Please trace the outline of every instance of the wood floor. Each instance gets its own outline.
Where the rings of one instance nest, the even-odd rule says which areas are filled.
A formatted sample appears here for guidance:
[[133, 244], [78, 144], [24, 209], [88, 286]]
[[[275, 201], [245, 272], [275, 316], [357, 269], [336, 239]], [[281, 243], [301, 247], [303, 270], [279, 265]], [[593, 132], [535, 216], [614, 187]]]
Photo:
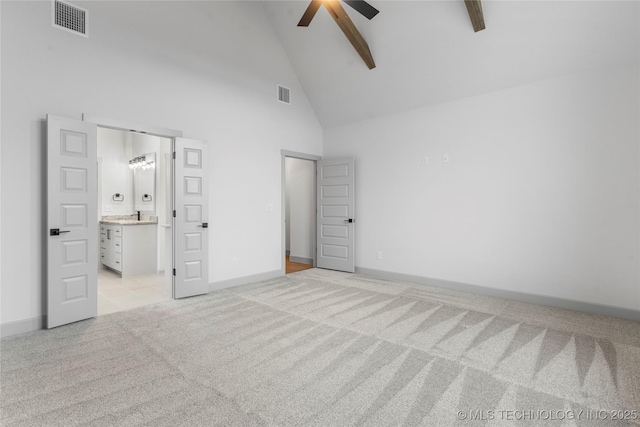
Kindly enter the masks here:
[[313, 265], [294, 262], [290, 262], [289, 256], [286, 256], [286, 274], [292, 273], [305, 270], [312, 268], [313, 268]]

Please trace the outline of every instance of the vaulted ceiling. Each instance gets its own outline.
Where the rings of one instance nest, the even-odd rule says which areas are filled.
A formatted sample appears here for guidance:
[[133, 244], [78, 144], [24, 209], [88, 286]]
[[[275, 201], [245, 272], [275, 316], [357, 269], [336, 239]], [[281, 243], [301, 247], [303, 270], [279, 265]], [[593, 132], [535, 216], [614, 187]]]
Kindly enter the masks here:
[[638, 60], [640, 56], [640, 6], [636, 1], [482, 1], [487, 29], [475, 33], [463, 0], [425, 1], [369, 1], [380, 12], [371, 22], [347, 7], [347, 12], [370, 47], [376, 66], [372, 71], [367, 68], [328, 13], [321, 8], [308, 28], [298, 27], [298, 22], [309, 4], [309, 0], [292, 1], [264, 1], [264, 7], [322, 125], [328, 128], [407, 110], [485, 93], [594, 67], [613, 66]]

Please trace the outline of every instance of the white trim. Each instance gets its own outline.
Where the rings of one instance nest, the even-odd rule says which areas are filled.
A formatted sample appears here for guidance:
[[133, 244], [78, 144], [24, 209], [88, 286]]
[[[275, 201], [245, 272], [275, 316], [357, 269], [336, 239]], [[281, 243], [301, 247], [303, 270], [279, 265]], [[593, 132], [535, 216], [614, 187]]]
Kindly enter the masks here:
[[282, 149], [281, 151], [281, 155], [285, 157], [290, 157], [299, 159], [315, 161], [323, 159], [322, 158], [322, 156], [315, 155], [302, 153], [293, 151], [286, 150]]
[[[356, 267], [356, 274], [360, 274], [408, 282], [412, 284], [434, 286], [500, 298], [550, 306], [564, 309], [581, 311], [599, 315], [609, 316], [636, 321], [640, 321], [640, 311], [636, 310], [564, 299], [489, 288], [485, 287], [442, 280], [366, 268]], [[0, 337], [4, 338], [42, 329], [45, 322], [45, 316], [0, 324]], [[211, 283], [209, 283], [209, 292], [276, 278], [285, 276], [280, 269], [268, 272]]]
[[83, 113], [82, 118], [83, 121], [94, 123], [101, 127], [105, 127], [109, 128], [134, 132], [169, 138], [182, 137], [183, 135], [183, 131], [165, 128], [157, 126], [149, 125], [117, 119]]
[[0, 325], [0, 338], [4, 338], [16, 335], [39, 330], [44, 329], [45, 321], [46, 320], [45, 316], [39, 316], [33, 318], [10, 322], [5, 323]]
[[308, 264], [313, 265], [314, 261], [312, 258], [299, 257], [293, 256], [290, 255], [289, 258], [290, 262], [300, 263], [304, 264]]
[[456, 282], [440, 279], [435, 279], [421, 276], [417, 276], [360, 267], [356, 267], [356, 273], [371, 276], [407, 282], [414, 284], [431, 286], [498, 298], [518, 301], [533, 304], [544, 305], [562, 309], [585, 312], [593, 314], [613, 317], [636, 321], [640, 321], [640, 310], [629, 309], [625, 308], [554, 297], [492, 288], [476, 285]]
[[247, 276], [215, 282], [209, 284], [209, 292], [211, 292], [219, 290], [253, 283], [273, 279], [278, 277], [282, 277], [285, 275], [279, 270], [274, 270], [268, 272]]

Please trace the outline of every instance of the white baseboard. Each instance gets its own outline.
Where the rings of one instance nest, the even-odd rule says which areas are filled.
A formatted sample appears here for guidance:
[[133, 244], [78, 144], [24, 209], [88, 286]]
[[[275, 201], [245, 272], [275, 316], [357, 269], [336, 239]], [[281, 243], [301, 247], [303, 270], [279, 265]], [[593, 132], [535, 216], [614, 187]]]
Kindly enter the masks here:
[[[425, 277], [385, 271], [360, 267], [356, 267], [356, 273], [409, 282], [421, 285], [426, 285], [500, 298], [583, 312], [626, 319], [640, 322], [640, 310], [637, 310], [552, 297], [491, 288], [481, 286]], [[45, 322], [45, 315], [27, 319], [0, 324], [0, 338], [6, 338], [11, 336], [43, 329]], [[282, 270], [273, 271], [210, 283], [209, 292], [271, 279], [284, 276]]]
[[313, 265], [313, 259], [311, 258], [307, 258], [294, 256], [290, 256], [289, 258], [290, 262], [300, 263], [305, 264]]
[[39, 330], [44, 328], [45, 320], [45, 316], [39, 316], [33, 318], [10, 322], [4, 323], [0, 326], [0, 338], [4, 338], [20, 334], [34, 331]]
[[419, 284], [472, 293], [481, 295], [554, 307], [564, 309], [584, 312], [636, 321], [640, 321], [640, 310], [636, 310], [625, 308], [591, 303], [548, 296], [538, 295], [521, 292], [497, 289], [481, 286], [425, 277], [385, 271], [360, 267], [356, 267], [356, 273]]
[[209, 283], [209, 292], [252, 283], [284, 276], [282, 270], [278, 269], [273, 271], [246, 276], [241, 277], [232, 279]]

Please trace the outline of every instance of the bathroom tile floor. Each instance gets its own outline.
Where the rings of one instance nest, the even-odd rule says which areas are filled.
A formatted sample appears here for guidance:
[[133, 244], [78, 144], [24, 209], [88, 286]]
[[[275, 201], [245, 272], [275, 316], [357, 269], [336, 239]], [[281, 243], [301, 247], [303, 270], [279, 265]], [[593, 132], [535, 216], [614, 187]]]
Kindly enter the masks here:
[[98, 315], [102, 315], [130, 309], [165, 301], [171, 300], [171, 293], [164, 290], [164, 274], [132, 277], [128, 278], [122, 278], [117, 274], [109, 270], [103, 269], [98, 272]]

